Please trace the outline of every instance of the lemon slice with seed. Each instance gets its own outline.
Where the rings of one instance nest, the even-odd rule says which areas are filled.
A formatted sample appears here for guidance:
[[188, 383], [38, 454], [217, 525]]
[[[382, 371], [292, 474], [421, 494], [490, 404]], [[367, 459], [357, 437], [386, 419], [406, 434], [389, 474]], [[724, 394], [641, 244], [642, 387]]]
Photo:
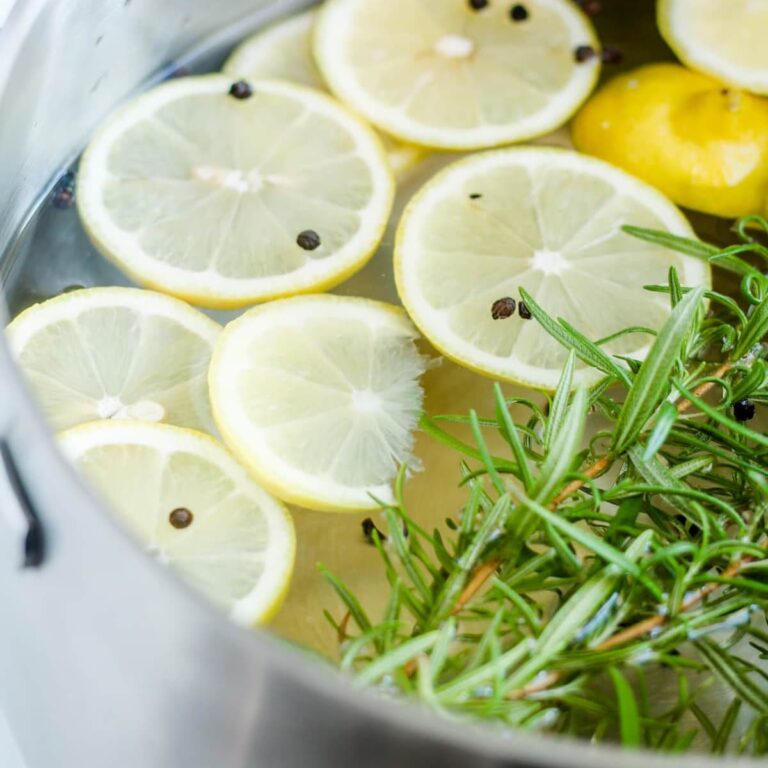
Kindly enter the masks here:
[[[564, 348], [550, 337], [519, 303], [519, 288], [523, 286], [550, 315], [563, 318], [595, 341], [632, 326], [659, 329], [670, 313], [668, 296], [643, 290], [646, 284], [667, 284], [668, 269], [674, 265], [683, 285], [693, 286], [710, 283], [709, 265], [624, 234], [622, 225], [650, 227], [689, 237], [693, 230], [675, 206], [653, 188], [603, 162], [570, 151], [547, 148], [518, 148], [480, 154], [451, 165], [431, 180], [410, 203], [400, 223], [395, 250], [395, 274], [400, 298], [414, 321], [435, 346], [454, 361], [487, 375], [543, 389], [554, 389], [567, 354]], [[608, 352], [642, 358], [649, 346], [649, 334], [623, 335], [604, 346]], [[575, 379], [586, 382], [595, 378], [595, 371], [580, 370]]]
[[[327, 86], [315, 63], [312, 51], [312, 33], [318, 11], [310, 10], [277, 23], [247, 39], [233, 53], [224, 65], [223, 70], [232, 77], [240, 77], [250, 80], [269, 78], [289, 81], [326, 91]], [[382, 133], [381, 138], [393, 171], [398, 175], [403, 175], [413, 168], [424, 155], [423, 150], [409, 144], [404, 144]]]
[[263, 485], [281, 498], [308, 508], [332, 511], [353, 511], [377, 507], [374, 497], [389, 503], [393, 500], [391, 485], [401, 463], [410, 459], [414, 432], [422, 406], [423, 393], [418, 380], [426, 366], [414, 343], [417, 333], [402, 309], [363, 299], [326, 295], [285, 299], [250, 311], [227, 326], [218, 343], [210, 371], [210, 387], [215, 419], [227, 444]]
[[294, 561], [295, 543], [293, 524], [284, 506], [259, 487], [223, 447], [203, 433], [164, 425], [135, 422], [93, 422], [60, 434], [60, 447], [86, 481], [155, 557], [178, 572], [184, 579], [228, 612], [234, 621], [248, 625], [265, 622], [277, 611], [288, 589]]
[[233, 84], [230, 78], [216, 75], [175, 80], [157, 87], [124, 107], [98, 132], [85, 153], [78, 179], [78, 208], [85, 227], [97, 246], [139, 282], [206, 307], [233, 307], [333, 286], [360, 268], [374, 252], [382, 236], [392, 205], [394, 183], [381, 145], [373, 131], [324, 94], [284, 82], [270, 81]]
[[70, 292], [31, 307], [18, 316], [6, 330], [9, 344], [51, 426], [57, 430], [100, 419], [137, 419], [147, 421], [161, 421], [208, 431], [214, 430], [207, 390], [207, 372], [215, 341], [221, 329], [219, 325], [181, 301], [154, 292], [129, 288], [92, 288]]
[[677, 55], [687, 66], [710, 75], [728, 84], [760, 94], [768, 94], [768, 52], [764, 43], [768, 35], [768, 3], [763, 0], [659, 0], [657, 8], [659, 28], [666, 41]]
[[587, 54], [597, 49], [595, 33], [588, 19], [569, 0], [530, 0], [524, 4], [491, 2], [478, 9], [465, 0], [329, 0], [321, 10], [315, 32], [314, 49], [319, 68], [335, 94], [378, 127], [402, 140], [436, 148], [460, 150], [489, 147], [528, 139], [549, 132], [565, 122], [592, 90], [599, 74], [599, 57]]

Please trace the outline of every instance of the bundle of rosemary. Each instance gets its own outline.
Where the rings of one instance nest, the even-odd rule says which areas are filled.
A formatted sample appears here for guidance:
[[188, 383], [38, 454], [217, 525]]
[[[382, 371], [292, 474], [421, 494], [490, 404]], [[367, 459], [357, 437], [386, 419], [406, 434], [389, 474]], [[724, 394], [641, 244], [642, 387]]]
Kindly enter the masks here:
[[[403, 503], [404, 467], [397, 486], [397, 506], [383, 506], [388, 526], [385, 534], [369, 525], [368, 532], [379, 553], [391, 590], [384, 615], [374, 621], [350, 589], [326, 569], [322, 571], [345, 605], [347, 613], [338, 621], [326, 612], [341, 641], [341, 667], [354, 673], [360, 684], [419, 698], [441, 713], [466, 713], [520, 727], [535, 727], [596, 740], [619, 740], [625, 745], [680, 751], [705, 742], [713, 752], [768, 753], [768, 679], [767, 584], [768, 436], [748, 426], [758, 403], [768, 403], [768, 375], [765, 340], [768, 333], [768, 279], [752, 264], [768, 260], [768, 250], [749, 234], [756, 226], [768, 233], [767, 220], [754, 216], [737, 222], [738, 243], [724, 250], [657, 231], [626, 228], [633, 235], [706, 260], [740, 279], [739, 298], [681, 286], [673, 270], [666, 285], [646, 288], [667, 293], [674, 310], [661, 331], [630, 327], [623, 332], [655, 335], [645, 362], [616, 358], [568, 324], [551, 317], [522, 289], [521, 296], [539, 324], [571, 352], [556, 391], [543, 408], [531, 399], [507, 398], [495, 387], [496, 417], [457, 419], [470, 426], [474, 445], [458, 439], [445, 422], [457, 417], [422, 417], [422, 430], [463, 454], [461, 482], [466, 490], [466, 506], [440, 530], [423, 530]], [[717, 718], [702, 705], [702, 692], [715, 679], [731, 693], [732, 701]], [[601, 381], [588, 389], [571, 388], [577, 359], [601, 372]], [[650, 681], [663, 669], [675, 698], [662, 707]], [[490, 455], [488, 431], [498, 431], [508, 446], [508, 456]], [[590, 413], [610, 425], [585, 438]], [[527, 422], [514, 423], [510, 406], [527, 408]]]

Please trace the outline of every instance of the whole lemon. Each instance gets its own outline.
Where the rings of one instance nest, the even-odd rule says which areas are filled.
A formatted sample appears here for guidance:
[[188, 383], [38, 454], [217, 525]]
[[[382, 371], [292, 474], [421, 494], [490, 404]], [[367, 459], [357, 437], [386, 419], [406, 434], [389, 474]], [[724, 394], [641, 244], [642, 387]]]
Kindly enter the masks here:
[[765, 212], [768, 205], [768, 100], [724, 85], [713, 79], [675, 64], [664, 63], [645, 66], [612, 79], [591, 98], [576, 117], [572, 125], [572, 139], [577, 149], [604, 159], [649, 182], [681, 206], [723, 217], [732, 217]]

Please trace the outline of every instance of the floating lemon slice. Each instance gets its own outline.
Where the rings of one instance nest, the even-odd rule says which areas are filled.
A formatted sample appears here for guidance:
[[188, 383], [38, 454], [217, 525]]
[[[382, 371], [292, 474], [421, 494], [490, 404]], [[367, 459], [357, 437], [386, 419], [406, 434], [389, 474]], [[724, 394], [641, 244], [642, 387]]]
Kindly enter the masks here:
[[227, 326], [216, 349], [210, 372], [210, 388], [216, 421], [227, 444], [263, 485], [281, 498], [308, 508], [332, 511], [353, 511], [377, 507], [374, 497], [390, 503], [393, 499], [391, 484], [401, 463], [409, 460], [423, 396], [419, 380], [426, 363], [415, 347], [416, 331], [400, 308], [367, 300], [326, 295], [286, 299], [250, 311]]
[[[542, 329], [519, 302], [519, 288], [523, 286], [550, 315], [564, 318], [594, 341], [633, 325], [658, 329], [670, 314], [668, 296], [642, 290], [645, 284], [666, 284], [669, 266], [675, 266], [683, 285], [710, 284], [707, 264], [631, 237], [620, 230], [623, 224], [656, 228], [691, 237], [691, 228], [676, 207], [654, 189], [607, 164], [569, 151], [547, 148], [523, 148], [484, 153], [453, 164], [433, 178], [409, 204], [398, 230], [395, 255], [395, 272], [400, 298], [414, 321], [436, 347], [458, 363], [487, 375], [543, 389], [554, 389], [568, 352]], [[642, 358], [650, 344], [648, 334], [623, 335], [603, 347], [610, 352]], [[577, 374], [577, 381], [589, 381], [594, 372], [584, 369]]]
[[523, 4], [495, 2], [474, 4], [458, 0], [329, 0], [320, 11], [314, 38], [315, 57], [323, 75], [335, 94], [376, 126], [402, 140], [431, 147], [458, 150], [482, 148], [528, 139], [549, 132], [566, 121], [593, 89], [600, 69], [595, 33], [588, 19], [568, 0], [531, 0]]
[[659, 28], [666, 41], [682, 61], [690, 67], [711, 75], [728, 84], [761, 94], [768, 94], [768, 50], [764, 42], [768, 36], [768, 3], [763, 0], [659, 0], [657, 8]]
[[208, 431], [214, 430], [207, 390], [207, 372], [215, 341], [221, 329], [219, 325], [179, 300], [149, 291], [127, 288], [92, 288], [70, 292], [31, 307], [18, 316], [6, 330], [9, 344], [51, 426], [57, 430], [100, 419], [134, 419], [165, 422]]
[[372, 130], [322, 93], [275, 80], [233, 84], [230, 78], [216, 75], [175, 80], [155, 88], [124, 107], [99, 131], [85, 153], [78, 179], [78, 208], [85, 227], [98, 247], [139, 282], [203, 306], [226, 308], [332, 287], [360, 268], [374, 252], [382, 236], [392, 205], [394, 183], [381, 144]]
[[178, 572], [184, 579], [227, 611], [235, 622], [248, 625], [266, 622], [277, 611], [288, 589], [293, 568], [295, 549], [294, 527], [285, 507], [260, 488], [222, 446], [204, 434], [165, 425], [130, 422], [94, 422], [60, 434], [60, 446], [82, 476], [155, 557]]
[[[310, 10], [277, 23], [247, 39], [233, 53], [222, 68], [230, 76], [256, 80], [264, 78], [284, 80], [326, 91], [327, 86], [315, 63], [312, 51], [312, 34], [318, 11]], [[382, 133], [381, 137], [393, 172], [398, 176], [403, 175], [413, 168], [424, 155], [424, 151], [412, 145], [401, 143]]]

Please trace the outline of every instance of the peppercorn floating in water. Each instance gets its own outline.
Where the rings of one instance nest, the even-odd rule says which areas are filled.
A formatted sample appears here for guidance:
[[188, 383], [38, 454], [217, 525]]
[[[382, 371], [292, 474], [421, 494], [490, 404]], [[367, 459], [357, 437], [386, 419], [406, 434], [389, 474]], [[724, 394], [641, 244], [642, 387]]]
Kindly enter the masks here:
[[235, 99], [242, 100], [249, 98], [253, 95], [253, 89], [250, 83], [243, 80], [241, 80], [232, 84], [229, 90], [229, 94], [235, 98]]
[[492, 306], [491, 311], [491, 315], [495, 320], [508, 318], [515, 314], [516, 302], [512, 297], [505, 297], [495, 301]]
[[[646, 225], [688, 237], [692, 230], [681, 213], [654, 189], [606, 164], [570, 151], [532, 146], [478, 154], [452, 164], [431, 179], [405, 210], [396, 238], [395, 273], [399, 295], [410, 316], [433, 345], [452, 360], [490, 376], [546, 389], [556, 387], [568, 352], [536, 322], [499, 322], [510, 315], [514, 298], [521, 320], [535, 318], [538, 302], [550, 316], [563, 318], [591, 339], [605, 338], [630, 325], [659, 329], [671, 312], [668, 296], [636, 289], [638, 285], [665, 284], [670, 267], [675, 266], [683, 285], [709, 285], [709, 267], [697, 259], [673, 253], [663, 246], [642, 242], [621, 231], [624, 224]], [[648, 336], [624, 334], [602, 346], [608, 352], [642, 359], [649, 346]], [[483, 205], [467, 204], [467, 190], [483, 189]], [[593, 381], [601, 372], [577, 368], [576, 381]]]
[[[95, 136], [83, 157], [78, 179], [78, 208], [84, 225], [96, 246], [138, 281], [206, 307], [238, 307], [283, 295], [328, 289], [358, 270], [374, 252], [383, 234], [393, 202], [394, 182], [379, 142], [372, 130], [324, 94], [276, 80], [233, 84], [227, 76], [205, 76], [167, 82], [137, 98], [110, 120]], [[322, 248], [317, 232], [306, 227], [311, 221], [322, 227]], [[252, 91], [258, 91], [258, 98], [244, 98]]]
[[749, 399], [744, 399], [735, 403], [733, 407], [734, 418], [740, 422], [744, 422], [752, 420], [756, 413], [756, 408], [754, 402]]
[[187, 528], [192, 524], [194, 517], [192, 512], [188, 509], [184, 507], [179, 507], [172, 511], [169, 516], [169, 521], [172, 526], [173, 527], [180, 530]]
[[447, 2], [443, 0], [334, 0], [321, 7], [314, 37], [314, 53], [319, 67], [334, 94], [381, 130], [418, 145], [459, 150], [483, 148], [519, 141], [547, 133], [566, 122], [595, 85], [600, 67], [599, 56], [578, 65], [572, 53], [579, 46], [597, 47], [597, 39], [589, 21], [569, 0], [530, 0], [524, 3], [490, 2], [481, 8], [474, 2]]

